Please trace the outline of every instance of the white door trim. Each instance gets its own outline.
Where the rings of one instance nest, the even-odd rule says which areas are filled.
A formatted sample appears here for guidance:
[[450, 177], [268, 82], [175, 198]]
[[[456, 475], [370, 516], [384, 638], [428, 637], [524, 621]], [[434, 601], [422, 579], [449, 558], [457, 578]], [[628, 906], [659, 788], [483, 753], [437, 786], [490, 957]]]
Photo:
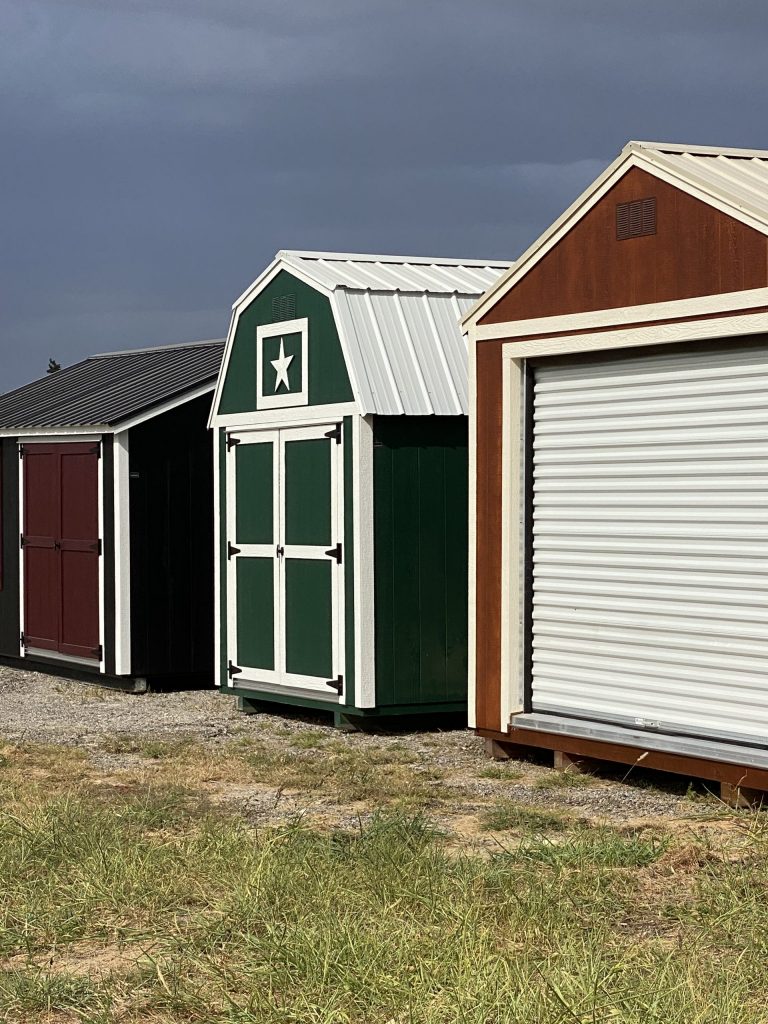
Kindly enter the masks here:
[[[504, 381], [502, 419], [502, 574], [501, 730], [506, 731], [511, 717], [521, 711], [524, 682], [522, 670], [522, 649], [524, 638], [515, 625], [522, 615], [523, 607], [517, 608], [525, 585], [524, 562], [524, 544], [515, 539], [525, 503], [524, 476], [525, 460], [528, 455], [515, 425], [525, 418], [525, 400], [524, 387], [526, 359], [569, 354], [577, 354], [754, 335], [768, 332], [768, 313], [729, 316], [716, 319], [698, 320], [572, 335], [554, 338], [543, 337], [520, 342], [507, 342], [502, 347]], [[471, 468], [476, 457], [476, 435], [471, 433]], [[476, 386], [472, 386], [471, 394], [476, 402]], [[471, 519], [470, 532], [475, 528]]]
[[352, 420], [353, 494], [354, 568], [354, 638], [355, 660], [355, 705], [361, 708], [371, 708], [376, 706], [374, 559], [373, 441], [373, 417], [354, 416]]

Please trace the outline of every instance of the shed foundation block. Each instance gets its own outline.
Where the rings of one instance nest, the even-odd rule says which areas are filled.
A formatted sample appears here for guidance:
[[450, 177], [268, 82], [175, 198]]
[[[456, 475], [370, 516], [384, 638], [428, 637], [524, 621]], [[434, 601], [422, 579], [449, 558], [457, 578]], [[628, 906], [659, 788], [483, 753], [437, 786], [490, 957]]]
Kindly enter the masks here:
[[553, 764], [555, 769], [569, 772], [590, 774], [598, 767], [597, 763], [592, 759], [576, 754], [556, 749], [553, 753]]

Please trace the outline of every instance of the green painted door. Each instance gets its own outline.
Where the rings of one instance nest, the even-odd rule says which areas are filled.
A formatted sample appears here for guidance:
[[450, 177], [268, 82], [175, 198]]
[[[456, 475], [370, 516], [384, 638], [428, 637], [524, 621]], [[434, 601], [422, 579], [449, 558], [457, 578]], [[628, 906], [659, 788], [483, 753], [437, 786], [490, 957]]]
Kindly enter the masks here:
[[343, 532], [343, 467], [341, 447], [331, 423], [317, 426], [253, 432], [239, 435], [228, 456], [228, 602], [235, 612], [229, 615], [228, 651], [234, 682], [268, 683], [332, 697], [342, 684], [344, 648]]

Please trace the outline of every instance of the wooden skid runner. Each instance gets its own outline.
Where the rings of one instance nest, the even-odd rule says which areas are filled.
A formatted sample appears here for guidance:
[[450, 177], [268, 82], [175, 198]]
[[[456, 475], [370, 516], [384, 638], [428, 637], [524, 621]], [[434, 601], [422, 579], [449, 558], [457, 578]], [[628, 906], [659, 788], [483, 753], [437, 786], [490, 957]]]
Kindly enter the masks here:
[[730, 803], [736, 802], [728, 796], [739, 791], [743, 798], [751, 793], [768, 793], [768, 770], [660, 751], [650, 750], [607, 741], [567, 736], [561, 733], [549, 733], [511, 727], [508, 733], [479, 729], [477, 733], [497, 745], [499, 754], [507, 750], [512, 757], [516, 751], [534, 748], [545, 749], [567, 755], [570, 761], [588, 760], [623, 764], [653, 769], [721, 783], [723, 797]]

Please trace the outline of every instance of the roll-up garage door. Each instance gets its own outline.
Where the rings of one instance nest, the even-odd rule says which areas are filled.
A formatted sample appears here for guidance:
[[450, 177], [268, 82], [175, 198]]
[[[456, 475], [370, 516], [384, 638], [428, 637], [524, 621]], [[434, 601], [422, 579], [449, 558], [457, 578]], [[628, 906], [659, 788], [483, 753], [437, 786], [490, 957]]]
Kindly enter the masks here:
[[532, 709], [670, 732], [768, 744], [768, 346], [763, 344], [576, 363], [541, 365], [535, 371], [533, 463], [534, 467]]

